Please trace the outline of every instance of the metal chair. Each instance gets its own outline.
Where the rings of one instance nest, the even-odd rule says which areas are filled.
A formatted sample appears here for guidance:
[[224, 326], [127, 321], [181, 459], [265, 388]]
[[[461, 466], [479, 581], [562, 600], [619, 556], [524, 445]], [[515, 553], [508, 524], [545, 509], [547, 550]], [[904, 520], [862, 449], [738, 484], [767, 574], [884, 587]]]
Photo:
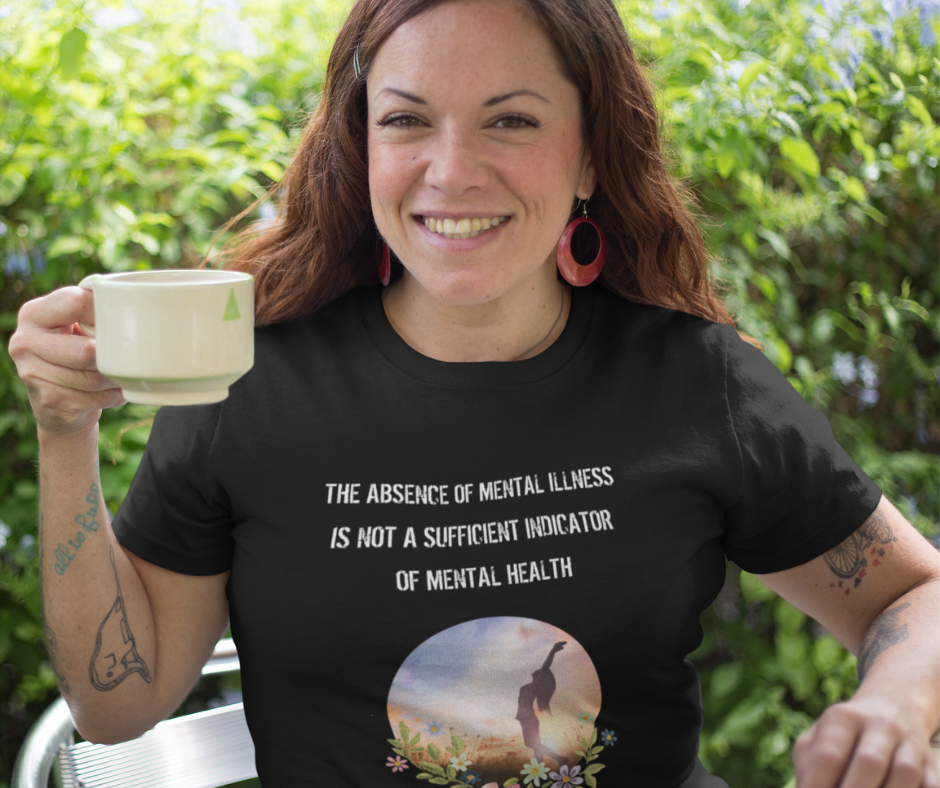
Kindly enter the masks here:
[[[239, 703], [164, 721], [137, 739], [113, 745], [74, 742], [74, 727], [67, 704], [60, 697], [43, 714], [27, 736], [14, 767], [12, 788], [47, 788], [51, 772], [55, 771], [55, 783], [62, 788], [212, 788], [256, 777], [254, 749], [245, 721], [243, 705]], [[203, 675], [232, 671], [240, 668], [237, 653], [232, 640], [221, 640], [203, 670]]]

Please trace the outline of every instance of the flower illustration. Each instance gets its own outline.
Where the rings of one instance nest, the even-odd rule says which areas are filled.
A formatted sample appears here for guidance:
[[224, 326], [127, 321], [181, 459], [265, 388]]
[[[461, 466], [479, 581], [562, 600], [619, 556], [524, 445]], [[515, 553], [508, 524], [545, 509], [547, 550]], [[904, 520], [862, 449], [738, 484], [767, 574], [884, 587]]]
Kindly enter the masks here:
[[592, 722], [594, 718], [590, 713], [585, 712], [578, 715], [577, 720], [582, 724], [588, 724]]
[[431, 722], [426, 725], [425, 730], [426, 733], [432, 736], [436, 736], [442, 734], [442, 729], [440, 725], [436, 722]]
[[608, 729], [603, 731], [601, 735], [601, 740], [604, 745], [608, 745], [613, 746], [617, 739], [613, 731]]
[[467, 771], [467, 767], [473, 763], [473, 762], [468, 759], [465, 751], [459, 757], [453, 757], [449, 760], [456, 770], [461, 771]]
[[559, 772], [551, 772], [549, 778], [555, 781], [550, 788], [565, 788], [569, 785], [581, 785], [583, 782], [583, 778], [578, 776], [581, 770], [581, 766], [577, 765], [570, 768], [566, 765], [561, 765]]
[[545, 777], [549, 771], [544, 762], [538, 762], [536, 758], [532, 757], [530, 762], [524, 765], [520, 773], [525, 776], [524, 785], [533, 784], [538, 788]]
[[403, 771], [409, 767], [408, 763], [400, 756], [393, 757], [389, 756], [386, 766], [391, 767], [393, 772]]
[[468, 771], [467, 775], [464, 775], [462, 779], [469, 785], [476, 785], [482, 781], [482, 777], [480, 773], [475, 771]]

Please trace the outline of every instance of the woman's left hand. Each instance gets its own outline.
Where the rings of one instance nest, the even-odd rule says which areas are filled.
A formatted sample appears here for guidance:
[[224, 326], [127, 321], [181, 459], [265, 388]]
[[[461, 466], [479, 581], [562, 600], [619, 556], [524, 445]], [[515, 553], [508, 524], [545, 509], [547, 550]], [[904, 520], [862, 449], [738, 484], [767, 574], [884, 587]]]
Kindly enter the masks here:
[[793, 752], [797, 788], [940, 788], [940, 777], [929, 742], [929, 735], [909, 708], [903, 708], [891, 699], [883, 696], [866, 696], [862, 692], [850, 700], [832, 706], [796, 741]]

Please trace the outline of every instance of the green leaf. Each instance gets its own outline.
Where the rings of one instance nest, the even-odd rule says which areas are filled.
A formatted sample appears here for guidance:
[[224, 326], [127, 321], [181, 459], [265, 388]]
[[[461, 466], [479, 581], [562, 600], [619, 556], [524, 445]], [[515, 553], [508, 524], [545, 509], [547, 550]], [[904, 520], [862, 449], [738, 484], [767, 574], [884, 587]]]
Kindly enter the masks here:
[[769, 63], [765, 60], [754, 62], [747, 66], [738, 81], [738, 85], [741, 91], [745, 91], [748, 87], [759, 75], [767, 70]]
[[64, 79], [69, 80], [78, 75], [86, 49], [87, 41], [87, 34], [79, 28], [75, 27], [63, 36], [59, 44], [59, 68]]
[[909, 94], [906, 99], [906, 105], [909, 111], [929, 130], [934, 128], [935, 124], [922, 100], [915, 96]]
[[439, 785], [449, 785], [449, 780], [443, 777], [433, 777], [428, 781], [432, 784]]
[[738, 661], [718, 665], [712, 672], [709, 683], [709, 694], [711, 698], [720, 699], [730, 695], [740, 684], [743, 677], [743, 663]]
[[594, 747], [591, 751], [590, 750], [591, 755], [596, 756], [606, 748], [602, 745]]
[[410, 738], [410, 730], [402, 719], [399, 724], [399, 731], [403, 742], [407, 742]]
[[419, 767], [429, 772], [439, 776], [444, 776], [445, 773], [443, 768], [439, 764], [427, 762], [421, 762]]
[[433, 743], [429, 743], [427, 747], [427, 751], [429, 756], [435, 761], [440, 760], [440, 751]]
[[463, 753], [464, 745], [462, 740], [454, 734], [452, 734], [451, 742], [453, 747], [457, 752], [454, 754], [458, 756]]
[[14, 202], [20, 195], [23, 191], [27, 182], [27, 177], [20, 171], [11, 167], [7, 167], [0, 175], [0, 206], [8, 205]]
[[903, 80], [894, 72], [890, 72], [889, 77], [891, 81], [899, 90], [904, 91], [905, 87]]
[[592, 731], [589, 742], [592, 748], [596, 743], [597, 738], [598, 734], [596, 726]]
[[585, 784], [590, 788], [597, 788], [596, 778], [592, 775], [585, 775]]
[[421, 772], [416, 775], [417, 779], [422, 780], [430, 780], [432, 777], [432, 775], [428, 773], [424, 772]]
[[597, 773], [606, 767], [605, 765], [597, 763], [598, 764], [592, 764], [585, 769], [583, 773], [585, 775], [592, 775]]
[[866, 202], [868, 198], [868, 194], [862, 182], [857, 178], [853, 176], [849, 176], [846, 180], [844, 186], [846, 193], [857, 202], [861, 203]]
[[400, 746], [401, 744], [400, 740], [396, 739], [387, 739], [387, 740], [391, 745], [396, 746]]
[[805, 140], [800, 138], [784, 137], [779, 144], [781, 154], [790, 161], [801, 171], [813, 178], [820, 177], [820, 165], [817, 155], [809, 143]]
[[51, 260], [65, 254], [71, 254], [80, 251], [83, 247], [85, 242], [83, 238], [71, 236], [59, 236], [50, 246], [46, 254], [47, 259]]
[[409, 741], [409, 746], [413, 747], [413, 746], [417, 745], [420, 740], [421, 736], [420, 732], [419, 732], [415, 734], [415, 736]]
[[456, 768], [452, 765], [446, 767], [446, 776], [452, 780], [456, 779]]

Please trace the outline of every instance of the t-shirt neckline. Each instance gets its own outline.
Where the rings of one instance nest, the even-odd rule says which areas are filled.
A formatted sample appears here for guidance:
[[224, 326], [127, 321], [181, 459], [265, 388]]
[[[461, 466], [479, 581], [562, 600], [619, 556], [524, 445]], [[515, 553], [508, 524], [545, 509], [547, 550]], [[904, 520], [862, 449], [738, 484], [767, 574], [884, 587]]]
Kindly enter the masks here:
[[408, 374], [427, 382], [444, 385], [481, 385], [529, 383], [541, 380], [553, 374], [569, 361], [581, 345], [593, 312], [595, 297], [594, 287], [572, 288], [572, 302], [567, 323], [558, 339], [541, 353], [529, 359], [507, 362], [444, 362], [427, 357], [410, 347], [395, 331], [389, 322], [384, 310], [381, 286], [363, 288], [360, 297], [361, 311], [365, 325], [378, 351], [392, 364]]

